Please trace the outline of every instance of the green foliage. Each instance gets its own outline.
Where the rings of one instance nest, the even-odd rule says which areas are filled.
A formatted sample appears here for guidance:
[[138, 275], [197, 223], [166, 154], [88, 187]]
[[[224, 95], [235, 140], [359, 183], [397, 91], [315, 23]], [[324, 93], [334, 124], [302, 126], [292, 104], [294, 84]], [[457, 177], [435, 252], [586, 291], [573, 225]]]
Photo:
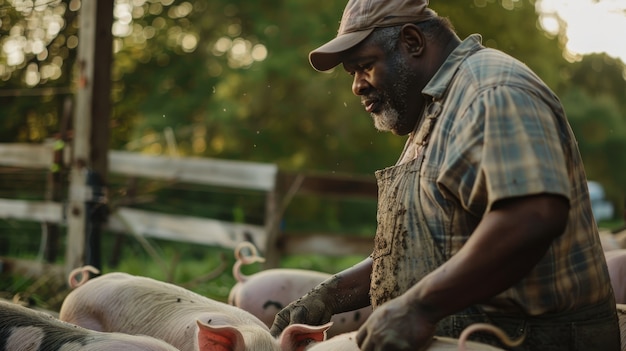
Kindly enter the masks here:
[[617, 60], [611, 58], [604, 54], [592, 54], [584, 57], [582, 61], [571, 64], [563, 72], [565, 81], [570, 84], [564, 89], [581, 89], [594, 100], [608, 104], [610, 109], [616, 109], [612, 112], [618, 115], [616, 122], [626, 129], [626, 72], [624, 64]]
[[610, 96], [597, 94], [593, 96], [581, 89], [572, 89], [562, 96], [572, 128], [578, 140], [582, 158], [586, 168], [588, 179], [600, 181], [603, 185], [608, 197], [616, 207], [618, 213], [622, 213], [620, 205], [624, 203], [624, 194], [626, 194], [626, 152], [626, 125], [624, 121], [624, 116], [615, 102]]
[[[179, 154], [268, 162], [274, 162], [287, 169], [310, 169], [371, 174], [375, 170], [394, 163], [405, 139], [375, 131], [369, 118], [350, 91], [350, 77], [339, 68], [327, 73], [316, 72], [308, 65], [307, 52], [335, 36], [344, 3], [336, 2], [321, 6], [313, 0], [278, 0], [267, 2], [197, 0], [165, 2], [155, 1], [120, 1], [116, 6], [112, 97], [113, 105], [111, 147], [158, 153], [173, 152], [164, 134], [166, 130], [173, 130]], [[623, 80], [614, 71], [624, 68], [607, 59], [602, 65], [612, 64], [615, 69], [597, 73], [597, 63], [583, 61], [579, 70], [562, 59], [560, 42], [540, 31], [533, 1], [454, 0], [430, 4], [436, 11], [452, 20], [461, 37], [477, 32], [482, 34], [485, 45], [506, 51], [530, 66], [559, 93], [567, 89], [570, 77], [582, 86], [591, 81], [612, 83], [597, 84], [602, 91], [621, 100]], [[55, 94], [42, 97], [2, 97], [0, 113], [9, 117], [3, 118], [2, 141], [40, 141], [54, 134], [60, 126], [63, 95]], [[27, 61], [43, 68], [47, 63], [62, 60], [63, 73], [59, 78], [41, 80], [36, 87], [70, 87], [76, 48], [71, 39], [76, 35], [77, 9], [70, 9], [70, 1], [61, 1], [44, 10], [63, 17], [63, 27], [59, 35], [48, 42], [48, 57], [43, 60], [31, 55]], [[25, 26], [25, 20], [37, 19], [34, 12], [17, 9], [1, 1], [2, 30], [6, 33], [14, 26]], [[5, 64], [5, 78], [0, 87], [12, 89], [25, 87], [26, 63], [13, 67]], [[127, 24], [124, 9], [129, 9], [133, 21]], [[595, 74], [587, 74], [589, 65]]]
[[[69, 1], [61, 1], [41, 11], [35, 11], [27, 6], [14, 7], [11, 1], [0, 0], [0, 45], [4, 49], [0, 59], [0, 142], [41, 142], [59, 132], [64, 114], [64, 101], [71, 96], [72, 72], [76, 56], [76, 41], [77, 37], [76, 12], [67, 9]], [[50, 35], [55, 31], [43, 31], [35, 25], [52, 17], [56, 18], [63, 27], [63, 31], [55, 36]], [[47, 47], [41, 52], [34, 52], [42, 41]], [[14, 60], [22, 56], [21, 62]], [[63, 13], [62, 19], [58, 14]], [[32, 47], [25, 46], [26, 42]]]
[[551, 87], [557, 88], [561, 80], [559, 74], [560, 68], [566, 65], [561, 53], [562, 48], [557, 41], [544, 33], [539, 26], [534, 1], [526, 1], [475, 0], [473, 1], [454, 0], [434, 3], [430, 5], [443, 16], [449, 17], [459, 34], [463, 38], [472, 33], [480, 33], [483, 38], [483, 44], [488, 47], [499, 49], [515, 57], [530, 67]]
[[[106, 231], [102, 238], [103, 267], [102, 274], [117, 271], [143, 276], [180, 285], [204, 296], [221, 301], [226, 301], [230, 290], [237, 282], [232, 274], [232, 268], [235, 261], [232, 250], [222, 248], [152, 239], [147, 240], [160, 257], [158, 261], [148, 253], [142, 245], [130, 236], [117, 236]], [[0, 298], [11, 299], [16, 298], [23, 302], [54, 311], [58, 311], [64, 298], [70, 291], [63, 281], [56, 281], [46, 276], [31, 278], [5, 273], [0, 268]], [[281, 267], [315, 270], [328, 273], [335, 273], [352, 266], [364, 258], [359, 256], [350, 256], [335, 258], [313, 255], [287, 256], [282, 258]], [[4, 231], [0, 228], [3, 234], [0, 238], [0, 245], [5, 240], [12, 243], [10, 247], [0, 246], [0, 256], [19, 257], [23, 259], [36, 260], [37, 256], [38, 235], [37, 231], [21, 232]], [[115, 240], [122, 240], [120, 256], [124, 258], [116, 266], [110, 262]], [[248, 276], [264, 269], [260, 264], [242, 266], [242, 272]], [[60, 259], [55, 263], [62, 264], [64, 260]], [[27, 223], [15, 223], [17, 225], [30, 225]], [[30, 245], [23, 244], [30, 241]]]
[[[198, 0], [150, 1], [118, 0], [114, 17], [114, 60], [112, 64], [112, 85], [111, 147], [155, 154], [177, 154], [276, 163], [284, 170], [318, 170], [342, 173], [370, 174], [395, 162], [406, 138], [375, 131], [370, 118], [350, 90], [351, 78], [339, 67], [327, 73], [315, 72], [308, 63], [308, 52], [335, 36], [345, 1], [321, 3], [313, 0], [231, 1]], [[533, 0], [452, 0], [430, 4], [438, 13], [451, 19], [461, 38], [473, 33], [482, 33], [484, 45], [506, 51], [528, 65], [561, 96], [576, 133], [589, 176], [603, 184], [618, 206], [624, 196], [623, 144], [626, 121], [626, 85], [623, 63], [603, 55], [588, 55], [579, 62], [569, 63], [563, 57], [559, 35], [551, 36], [540, 30]], [[63, 128], [64, 102], [73, 89], [79, 9], [71, 7], [78, 2], [67, 0], [52, 2], [38, 9], [16, 8], [13, 2], [0, 0], [0, 46], [22, 36], [28, 41], [43, 40], [46, 55], [27, 52], [22, 63], [12, 64], [7, 55], [0, 53], [0, 142], [42, 142]], [[262, 202], [255, 194], [214, 194], [210, 188], [185, 188], [180, 184], [139, 183], [140, 194], [151, 198], [134, 206], [148, 209], [254, 222], [261, 218]], [[371, 234], [376, 211], [371, 205], [306, 199], [294, 199], [296, 205], [288, 208], [285, 227], [312, 230], [321, 228]], [[43, 16], [61, 20], [59, 34], [44, 37], [32, 24], [42, 24]], [[127, 184], [111, 182], [112, 201], [114, 205], [128, 201]], [[47, 76], [43, 73], [52, 68], [59, 70], [59, 75]], [[37, 71], [41, 78], [36, 84], [28, 79]]]

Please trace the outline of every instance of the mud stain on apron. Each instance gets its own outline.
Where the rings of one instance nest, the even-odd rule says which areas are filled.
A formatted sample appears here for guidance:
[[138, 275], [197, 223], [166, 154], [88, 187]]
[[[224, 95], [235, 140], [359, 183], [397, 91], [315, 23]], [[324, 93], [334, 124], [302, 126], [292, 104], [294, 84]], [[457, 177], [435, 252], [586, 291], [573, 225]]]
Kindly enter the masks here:
[[426, 224], [425, 217], [420, 204], [420, 171], [429, 137], [441, 110], [441, 105], [436, 101], [426, 107], [426, 115], [414, 140], [409, 141], [401, 159], [406, 159], [406, 154], [416, 152], [416, 156], [408, 161], [376, 172], [378, 191], [377, 228], [372, 256], [373, 262], [373, 270], [371, 279], [370, 294], [373, 308], [402, 294], [426, 275], [445, 262]]

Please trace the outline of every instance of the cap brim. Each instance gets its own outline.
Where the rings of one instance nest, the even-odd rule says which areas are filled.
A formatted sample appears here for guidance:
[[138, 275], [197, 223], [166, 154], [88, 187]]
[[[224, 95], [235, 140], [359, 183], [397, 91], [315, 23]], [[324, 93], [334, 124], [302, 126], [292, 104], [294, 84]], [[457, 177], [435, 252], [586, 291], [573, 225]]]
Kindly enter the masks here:
[[313, 68], [319, 71], [326, 71], [336, 66], [342, 62], [341, 54], [362, 42], [365, 38], [371, 34], [374, 28], [372, 28], [361, 31], [346, 33], [337, 37], [313, 51], [309, 55], [309, 60]]

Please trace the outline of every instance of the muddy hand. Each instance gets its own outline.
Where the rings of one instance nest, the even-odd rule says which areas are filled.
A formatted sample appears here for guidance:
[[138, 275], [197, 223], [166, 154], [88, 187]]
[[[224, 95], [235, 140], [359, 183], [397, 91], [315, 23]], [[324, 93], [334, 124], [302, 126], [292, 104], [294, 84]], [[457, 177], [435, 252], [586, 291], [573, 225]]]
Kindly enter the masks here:
[[312, 292], [291, 303], [279, 312], [276, 316], [273, 324], [270, 330], [271, 334], [275, 337], [279, 336], [284, 329], [290, 324], [322, 325], [330, 321], [332, 314], [332, 312], [327, 309], [326, 305], [320, 297]]

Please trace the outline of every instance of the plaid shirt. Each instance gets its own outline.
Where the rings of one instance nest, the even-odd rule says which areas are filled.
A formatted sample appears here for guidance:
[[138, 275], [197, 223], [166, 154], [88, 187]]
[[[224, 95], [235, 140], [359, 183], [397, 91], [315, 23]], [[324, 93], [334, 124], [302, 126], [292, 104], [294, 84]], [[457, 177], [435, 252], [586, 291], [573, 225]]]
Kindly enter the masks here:
[[[481, 36], [475, 34], [467, 38], [449, 57], [422, 92], [441, 104], [441, 112], [432, 133], [421, 172], [421, 202], [431, 233], [447, 259], [461, 248], [486, 213], [496, 201], [508, 198], [543, 193], [562, 195], [569, 199], [570, 209], [567, 227], [535, 268], [522, 280], [490, 301], [486, 306], [508, 306], [531, 315], [562, 311], [604, 300], [612, 293], [603, 252], [591, 208], [584, 169], [577, 145], [560, 102], [551, 90], [525, 65], [501, 52], [481, 46]], [[502, 233], [502, 239], [506, 241], [506, 233]]]

